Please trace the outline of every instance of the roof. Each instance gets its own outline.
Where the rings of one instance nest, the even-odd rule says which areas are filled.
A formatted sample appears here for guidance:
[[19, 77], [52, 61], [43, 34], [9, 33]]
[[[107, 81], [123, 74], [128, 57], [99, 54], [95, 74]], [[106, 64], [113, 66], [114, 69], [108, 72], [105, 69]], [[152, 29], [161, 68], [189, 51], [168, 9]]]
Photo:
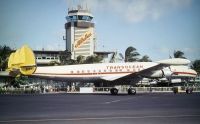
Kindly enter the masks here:
[[49, 51], [43, 50], [34, 50], [32, 51], [36, 54], [42, 54], [43, 53], [48, 54], [46, 53], [51, 54], [58, 54], [63, 51], [53, 51], [47, 50]]
[[96, 51], [93, 53], [98, 54], [113, 54], [115, 52], [105, 51]]
[[[63, 52], [65, 51], [61, 51], [51, 50], [34, 50], [32, 51], [36, 54], [60, 54], [58, 53]], [[17, 50], [12, 50], [12, 52], [15, 52]], [[70, 52], [69, 51], [69, 53], [70, 53]]]

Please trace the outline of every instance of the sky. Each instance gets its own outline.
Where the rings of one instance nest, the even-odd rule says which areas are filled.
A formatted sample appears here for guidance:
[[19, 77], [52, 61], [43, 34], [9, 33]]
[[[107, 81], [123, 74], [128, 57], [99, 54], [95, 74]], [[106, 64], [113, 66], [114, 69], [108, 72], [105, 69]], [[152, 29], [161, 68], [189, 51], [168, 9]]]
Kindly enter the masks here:
[[76, 7], [79, 4], [89, 8], [94, 17], [93, 21], [95, 24], [95, 28], [97, 39], [97, 51], [116, 51], [123, 54], [127, 47], [131, 46], [135, 47], [142, 57], [143, 55], [147, 55], [154, 61], [170, 58], [168, 57], [173, 55], [174, 50], [180, 50], [185, 53], [185, 57], [193, 61], [193, 60], [200, 59], [200, 0], [0, 0], [0, 45], [7, 45], [14, 49], [20, 48], [22, 45], [26, 44], [35, 50], [65, 50], [65, 41], [62, 39], [65, 34], [64, 24], [67, 22], [65, 18], [67, 16], [68, 8]]

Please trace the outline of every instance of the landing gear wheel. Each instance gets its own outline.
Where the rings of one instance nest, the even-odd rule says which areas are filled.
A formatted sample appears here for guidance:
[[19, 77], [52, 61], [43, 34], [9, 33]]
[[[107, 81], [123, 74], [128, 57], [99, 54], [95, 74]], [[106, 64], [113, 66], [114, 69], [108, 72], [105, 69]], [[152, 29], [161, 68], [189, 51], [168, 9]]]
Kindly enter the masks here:
[[193, 88], [187, 88], [186, 91], [187, 94], [191, 94], [193, 92]]
[[111, 90], [110, 88], [110, 93], [113, 95], [117, 95], [118, 93], [118, 89], [114, 88], [112, 88]]
[[136, 90], [132, 88], [129, 88], [128, 91], [128, 95], [135, 95], [136, 94]]

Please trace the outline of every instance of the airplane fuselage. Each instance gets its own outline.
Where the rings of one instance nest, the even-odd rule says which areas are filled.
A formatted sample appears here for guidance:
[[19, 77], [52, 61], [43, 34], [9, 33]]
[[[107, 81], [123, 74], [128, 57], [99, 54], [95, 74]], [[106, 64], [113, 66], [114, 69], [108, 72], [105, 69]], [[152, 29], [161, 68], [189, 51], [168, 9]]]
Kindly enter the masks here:
[[44, 77], [58, 78], [69, 79], [77, 81], [79, 80], [82, 81], [89, 80], [87, 81], [102, 79], [109, 79], [109, 77], [114, 77], [112, 76], [118, 77], [122, 77], [131, 74], [136, 73], [154, 66], [158, 65], [158, 63], [152, 62], [134, 62], [132, 63], [109, 63], [93, 64], [89, 64], [73, 65], [57, 66], [39, 67], [38, 67], [33, 75], [37, 75]]

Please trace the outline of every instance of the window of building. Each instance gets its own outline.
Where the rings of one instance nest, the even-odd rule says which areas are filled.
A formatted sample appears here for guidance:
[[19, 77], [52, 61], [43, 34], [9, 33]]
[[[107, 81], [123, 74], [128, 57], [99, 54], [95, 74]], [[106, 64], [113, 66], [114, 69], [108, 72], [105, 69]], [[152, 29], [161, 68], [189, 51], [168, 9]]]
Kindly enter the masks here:
[[79, 15], [78, 18], [78, 20], [82, 20], [82, 17], [84, 17]]
[[87, 20], [88, 18], [88, 16], [82, 16], [82, 20]]

